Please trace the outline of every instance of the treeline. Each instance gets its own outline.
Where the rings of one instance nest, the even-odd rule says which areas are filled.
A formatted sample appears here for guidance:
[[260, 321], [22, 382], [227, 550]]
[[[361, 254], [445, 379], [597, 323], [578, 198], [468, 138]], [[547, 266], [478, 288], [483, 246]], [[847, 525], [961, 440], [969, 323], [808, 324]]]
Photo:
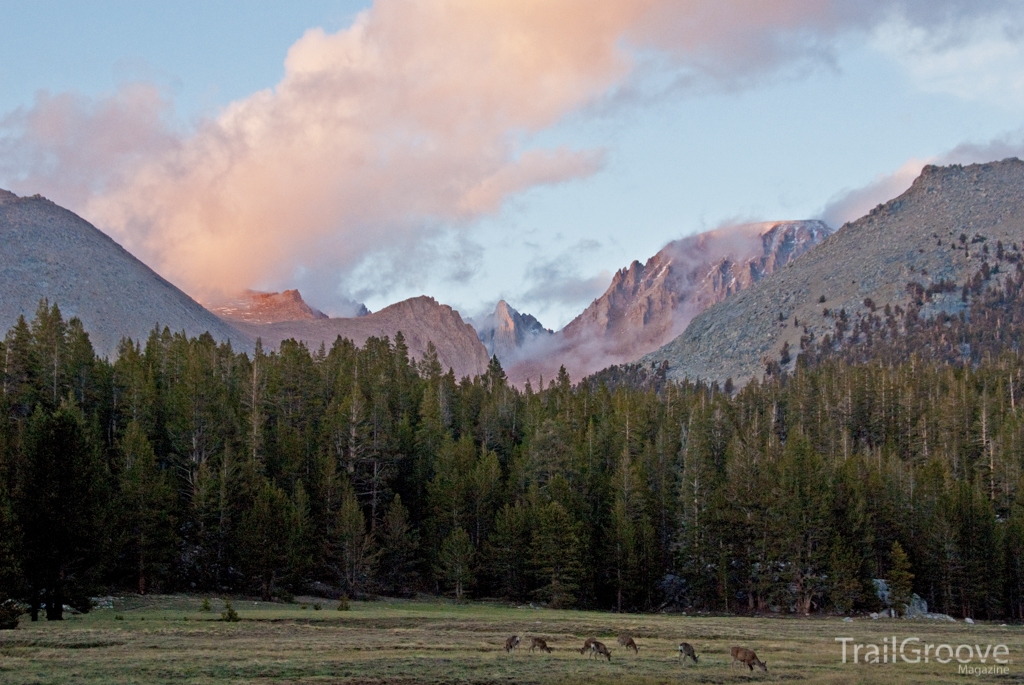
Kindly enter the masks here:
[[642, 383], [590, 381], [573, 386], [564, 371], [542, 388], [514, 389], [495, 359], [484, 376], [459, 379], [441, 367], [434, 352], [412, 361], [402, 338], [369, 339], [361, 349], [345, 339], [315, 351], [291, 341], [249, 357], [210, 339], [156, 330], [143, 345], [125, 341], [115, 362], [96, 358], [80, 323], [44, 303], [31, 323], [20, 321], [0, 347], [3, 362], [0, 437], [0, 591], [58, 619], [64, 603], [85, 608], [89, 594], [105, 589], [257, 593], [268, 599], [300, 592], [404, 595], [423, 592], [630, 611], [671, 607], [728, 612], [844, 612], [879, 609], [873, 578], [908, 579], [934, 610], [963, 616], [1024, 618], [1024, 421], [1021, 416], [1022, 362], [1014, 352], [960, 367], [935, 361], [854, 364], [822, 356], [734, 393], [690, 383]]

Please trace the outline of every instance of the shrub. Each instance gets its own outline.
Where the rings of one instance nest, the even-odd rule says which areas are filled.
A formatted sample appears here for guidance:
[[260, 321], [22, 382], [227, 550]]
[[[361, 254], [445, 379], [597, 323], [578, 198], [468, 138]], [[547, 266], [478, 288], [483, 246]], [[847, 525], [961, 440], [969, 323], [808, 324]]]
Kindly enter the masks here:
[[9, 599], [0, 604], [0, 630], [8, 630], [17, 628], [21, 616], [25, 611], [25, 606], [12, 599]]
[[204, 598], [201, 606], [200, 611], [205, 612], [209, 612], [212, 610], [211, 603], [209, 598]]
[[340, 599], [337, 609], [339, 611], [346, 611], [350, 610], [350, 603], [349, 599], [347, 595], [343, 595]]
[[221, 615], [221, 620], [227, 622], [236, 622], [240, 621], [240, 617], [233, 608], [230, 599], [225, 599], [225, 608]]

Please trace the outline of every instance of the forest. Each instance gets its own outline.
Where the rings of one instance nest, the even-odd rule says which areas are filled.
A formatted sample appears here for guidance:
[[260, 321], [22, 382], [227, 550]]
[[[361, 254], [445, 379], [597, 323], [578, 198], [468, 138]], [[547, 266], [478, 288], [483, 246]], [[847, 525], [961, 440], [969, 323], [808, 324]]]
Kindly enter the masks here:
[[1024, 419], [1021, 408], [1024, 364], [1016, 346], [1024, 317], [1023, 274], [965, 285], [963, 315], [920, 318], [917, 308], [836, 315], [836, 336], [810, 341], [743, 388], [664, 380], [663, 370], [620, 366], [574, 384], [565, 373], [522, 391], [509, 384], [496, 358], [482, 377], [458, 379], [432, 353], [413, 361], [402, 337], [369, 339], [361, 349], [345, 339], [313, 351], [293, 341], [246, 356], [212, 340], [155, 329], [146, 341], [124, 340], [114, 361], [96, 357], [78, 319], [64, 320], [57, 305], [43, 302], [32, 321], [20, 320], [0, 345], [3, 360], [0, 435], [0, 598], [22, 601], [34, 618], [61, 619], [65, 605], [86, 611], [90, 596], [106, 591], [236, 593], [286, 600], [298, 593], [356, 597], [431, 594], [622, 611], [681, 610], [726, 613], [858, 613], [882, 608], [872, 579], [888, 579], [897, 601], [917, 592], [933, 610], [961, 617], [1024, 620]]

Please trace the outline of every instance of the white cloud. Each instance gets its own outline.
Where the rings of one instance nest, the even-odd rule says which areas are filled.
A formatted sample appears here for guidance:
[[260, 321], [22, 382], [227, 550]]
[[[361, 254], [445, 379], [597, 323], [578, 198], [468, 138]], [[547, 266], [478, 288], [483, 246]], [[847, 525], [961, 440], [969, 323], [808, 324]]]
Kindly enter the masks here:
[[950, 21], [940, 25], [927, 27], [911, 24], [906, 17], [898, 16], [877, 26], [871, 35], [870, 46], [893, 59], [904, 68], [917, 87], [924, 91], [949, 94], [966, 100], [986, 102], [1014, 108], [1024, 105], [1024, 12], [1024, 6], [1018, 4], [998, 12]]

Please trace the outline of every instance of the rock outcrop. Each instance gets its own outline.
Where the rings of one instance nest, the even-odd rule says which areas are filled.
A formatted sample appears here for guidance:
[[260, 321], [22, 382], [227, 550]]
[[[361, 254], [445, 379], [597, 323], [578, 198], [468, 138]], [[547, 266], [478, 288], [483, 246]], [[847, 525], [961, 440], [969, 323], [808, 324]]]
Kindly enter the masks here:
[[322, 344], [328, 348], [340, 337], [349, 339], [360, 346], [371, 336], [380, 337], [387, 336], [393, 340], [397, 332], [402, 332], [412, 358], [422, 358], [429, 342], [433, 342], [437, 350], [439, 360], [445, 370], [452, 367], [458, 377], [469, 376], [485, 373], [490, 358], [472, 326], [464, 322], [458, 312], [424, 295], [397, 303], [373, 313], [353, 318], [329, 318], [285, 321], [263, 324], [238, 321], [237, 326], [253, 340], [260, 338], [265, 348], [277, 348], [283, 340], [293, 338], [303, 342], [314, 351]]
[[0, 328], [5, 332], [15, 324], [19, 315], [32, 319], [42, 298], [57, 304], [65, 318], [79, 317], [98, 354], [112, 358], [122, 337], [130, 337], [143, 343], [156, 325], [193, 336], [208, 332], [221, 342], [230, 341], [236, 349], [249, 350], [250, 341], [231, 325], [217, 318], [186, 294], [160, 276], [84, 219], [42, 197], [19, 197], [7, 191], [0, 191], [0, 281], [4, 293], [0, 300]]
[[682, 335], [640, 361], [658, 364], [668, 361], [670, 378], [687, 378], [723, 382], [730, 377], [738, 385], [763, 374], [768, 361], [779, 361], [783, 345], [789, 345], [793, 365], [802, 336], [820, 338], [835, 331], [831, 312], [845, 311], [849, 318], [886, 305], [905, 306], [918, 291], [940, 283], [956, 284], [956, 291], [937, 296], [921, 313], [938, 310], [955, 311], [960, 307], [960, 287], [988, 261], [993, 262], [999, 241], [1007, 247], [1024, 245], [1024, 161], [1010, 159], [994, 163], [943, 167], [927, 166], [905, 193], [843, 227], [807, 255], [695, 317]]
[[281, 292], [268, 293], [249, 290], [227, 302], [208, 305], [209, 311], [230, 322], [271, 323], [286, 321], [323, 319], [329, 318], [326, 314], [309, 306], [303, 299], [298, 290], [293, 289]]
[[832, 230], [821, 221], [789, 221], [746, 224], [710, 231], [672, 242], [643, 264], [637, 261], [616, 273], [607, 291], [543, 346], [527, 347], [520, 356], [522, 360], [508, 370], [509, 377], [516, 382], [541, 376], [550, 380], [562, 364], [575, 380], [613, 364], [626, 363], [655, 350], [682, 332], [693, 317], [710, 306], [750, 287], [777, 269], [790, 263], [830, 235]]

